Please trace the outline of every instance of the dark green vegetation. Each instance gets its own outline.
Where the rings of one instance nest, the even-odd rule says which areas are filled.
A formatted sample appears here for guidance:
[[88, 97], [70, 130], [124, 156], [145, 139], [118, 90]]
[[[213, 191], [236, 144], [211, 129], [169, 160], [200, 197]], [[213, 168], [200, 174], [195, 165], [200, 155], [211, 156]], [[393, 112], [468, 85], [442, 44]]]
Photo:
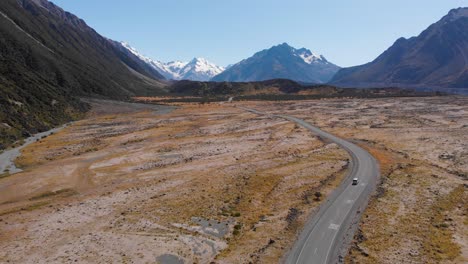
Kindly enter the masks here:
[[398, 39], [390, 48], [373, 61], [367, 64], [340, 70], [334, 77], [331, 83], [342, 86], [357, 87], [395, 86], [402, 87], [418, 87], [425, 88], [429, 87], [440, 88], [468, 88], [468, 8], [460, 8], [452, 10], [438, 22], [432, 25], [418, 36], [407, 39], [403, 38]]
[[307, 86], [291, 80], [283, 79], [275, 79], [271, 80], [256, 82], [207, 82], [185, 81], [179, 81], [170, 86], [170, 92], [174, 94], [187, 95], [202, 96], [206, 97], [224, 95], [241, 95], [262, 93], [277, 94], [286, 94], [295, 93], [306, 90], [310, 87], [321, 90], [315, 90], [321, 93], [336, 91], [335, 87], [323, 85], [311, 86]]
[[71, 189], [60, 189], [62, 190], [54, 191], [50, 191], [40, 194], [29, 199], [29, 200], [33, 201], [36, 200], [40, 200], [51, 197], [58, 196], [70, 196], [78, 193], [75, 190]]
[[268, 100], [272, 101], [289, 100], [305, 100], [327, 98], [369, 98], [392, 97], [431, 96], [444, 95], [439, 92], [424, 92], [407, 89], [393, 88], [374, 88], [370, 89], [340, 88], [329, 85], [313, 85], [301, 84], [294, 81], [282, 79], [277, 79], [268, 81], [254, 82], [207, 82], [181, 81], [174, 83], [168, 88], [172, 96], [160, 97], [149, 101], [162, 103], [167, 102], [201, 102], [199, 103], [227, 101], [231, 97], [235, 97], [235, 101], [250, 100]]
[[157, 79], [164, 79], [159, 73], [133, 55], [122, 51], [111, 41], [101, 36], [77, 17], [44, 0], [2, 0], [0, 7], [0, 151], [15, 141], [30, 134], [46, 130], [79, 117], [87, 110], [87, 105], [78, 100], [78, 96], [106, 97], [119, 99], [137, 95], [148, 96], [164, 93], [164, 83]]

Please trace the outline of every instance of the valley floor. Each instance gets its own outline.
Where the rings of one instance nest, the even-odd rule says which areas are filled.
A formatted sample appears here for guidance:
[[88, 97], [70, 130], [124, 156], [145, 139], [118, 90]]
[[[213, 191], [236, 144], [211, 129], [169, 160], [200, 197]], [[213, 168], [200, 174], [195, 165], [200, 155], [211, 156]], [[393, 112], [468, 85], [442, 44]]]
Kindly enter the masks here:
[[[299, 117], [367, 149], [379, 160], [382, 171], [381, 183], [365, 214], [346, 261], [352, 263], [465, 263], [468, 259], [467, 179], [468, 169], [468, 97], [434, 97], [428, 98], [344, 99], [279, 102], [237, 102], [230, 104], [180, 104], [175, 109], [92, 100], [93, 110], [86, 119], [76, 122], [57, 133], [26, 147], [16, 162], [23, 172], [0, 179], [0, 262], [33, 263], [90, 262], [152, 263], [157, 262], [184, 263], [275, 263], [287, 252], [304, 223], [330, 191], [340, 183], [347, 171], [349, 157], [344, 150], [285, 120], [256, 115], [234, 107], [242, 105], [271, 113], [280, 113]], [[314, 194], [319, 192], [323, 197], [317, 200]]]
[[129, 105], [97, 101], [88, 119], [76, 122], [59, 132], [23, 149], [22, 155], [15, 163], [25, 171], [0, 179], [0, 262], [43, 263], [79, 262], [100, 263], [116, 262], [131, 263], [177, 262], [221, 263], [276, 262], [291, 245], [299, 229], [312, 211], [320, 203], [313, 195], [320, 191], [324, 196], [338, 185], [345, 174], [348, 161], [348, 155], [334, 144], [325, 143], [305, 130], [284, 120], [258, 116], [228, 105], [184, 104], [169, 113], [162, 114], [151, 109]]
[[366, 148], [380, 162], [382, 174], [381, 183], [368, 208], [365, 212], [346, 262], [355, 263], [468, 263], [468, 257], [468, 161], [468, 97], [433, 97], [423, 98], [367, 99], [330, 100], [303, 102], [265, 103], [256, 107], [264, 111], [292, 115], [306, 120], [326, 130]]

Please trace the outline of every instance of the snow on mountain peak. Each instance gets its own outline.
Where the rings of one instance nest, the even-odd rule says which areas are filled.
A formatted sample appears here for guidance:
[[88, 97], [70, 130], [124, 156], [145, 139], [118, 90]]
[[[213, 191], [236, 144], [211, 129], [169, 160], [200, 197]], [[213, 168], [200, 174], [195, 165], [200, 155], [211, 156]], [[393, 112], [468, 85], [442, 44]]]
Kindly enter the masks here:
[[302, 58], [304, 61], [305, 62], [309, 64], [316, 63], [328, 63], [324, 56], [316, 54], [307, 49], [303, 48], [302, 49], [296, 50], [296, 55]]
[[185, 66], [186, 69], [190, 67], [193, 71], [201, 73], [206, 73], [216, 75], [224, 71], [224, 68], [216, 65], [203, 58], [195, 58]]
[[148, 63], [150, 63], [152, 60], [149, 58], [141, 54], [134, 48], [128, 43], [126, 42], [120, 42], [121, 45], [128, 50], [133, 54], [144, 61]]
[[190, 61], [191, 62], [173, 61], [165, 63], [160, 61], [156, 61], [141, 54], [134, 48], [125, 42], [121, 42], [121, 45], [147, 63], [154, 68], [159, 72], [165, 77], [169, 79], [177, 80], [186, 79], [200, 81], [205, 81], [209, 80], [214, 76], [224, 71], [224, 68], [216, 65], [203, 58], [195, 58]]
[[188, 63], [189, 62], [176, 61], [172, 61], [165, 64], [168, 65], [166, 66], [177, 68], [181, 68], [185, 67]]

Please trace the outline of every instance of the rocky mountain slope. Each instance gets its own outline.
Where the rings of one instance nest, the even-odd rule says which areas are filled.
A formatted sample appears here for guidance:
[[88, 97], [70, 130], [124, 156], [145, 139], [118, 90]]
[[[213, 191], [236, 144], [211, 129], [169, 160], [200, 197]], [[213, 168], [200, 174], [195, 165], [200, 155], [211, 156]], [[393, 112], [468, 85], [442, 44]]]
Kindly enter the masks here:
[[407, 39], [403, 38], [398, 39], [390, 48], [373, 61], [364, 65], [342, 69], [336, 74], [331, 83], [343, 86], [361, 86], [365, 87], [376, 86], [390, 86], [464, 88], [468, 88], [468, 7], [451, 10], [446, 16], [426, 29], [418, 36]]
[[228, 81], [235, 82], [258, 81], [281, 78], [282, 79], [290, 79], [296, 81], [308, 83], [323, 83], [328, 82], [339, 69], [339, 67], [329, 62], [321, 55], [317, 55], [304, 48], [296, 49], [290, 46], [286, 43], [258, 52], [251, 57], [231, 66], [231, 67], [211, 80], [216, 81]]
[[1, 0], [0, 9], [0, 150], [20, 138], [56, 126], [79, 116], [86, 108], [85, 104], [76, 99], [79, 96], [123, 98], [135, 95], [150, 95], [164, 92], [164, 83], [160, 81], [163, 76], [133, 55], [116, 48], [115, 43], [99, 35], [82, 20], [45, 0]]

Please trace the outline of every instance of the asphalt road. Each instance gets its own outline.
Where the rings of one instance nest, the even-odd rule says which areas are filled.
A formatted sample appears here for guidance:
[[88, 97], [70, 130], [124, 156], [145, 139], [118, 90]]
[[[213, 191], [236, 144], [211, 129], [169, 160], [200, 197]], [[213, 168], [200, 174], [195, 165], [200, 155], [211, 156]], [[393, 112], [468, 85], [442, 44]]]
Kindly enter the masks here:
[[[352, 143], [321, 130], [302, 120], [294, 117], [283, 115], [277, 116], [296, 123], [306, 128], [315, 134], [325, 139], [330, 140], [346, 150], [351, 156], [350, 170], [345, 180], [327, 199], [321, 206], [319, 210], [309, 219], [295, 244], [288, 254], [284, 261], [288, 263], [300, 264], [305, 263], [321, 264], [337, 262], [339, 253], [346, 235], [354, 229], [352, 228], [354, 220], [359, 219], [360, 212], [364, 210], [367, 205], [370, 196], [376, 185], [379, 174], [379, 168], [375, 159], [365, 150]], [[254, 109], [242, 108], [245, 110], [258, 114], [265, 114]], [[353, 177], [360, 179], [358, 185], [351, 185]]]

